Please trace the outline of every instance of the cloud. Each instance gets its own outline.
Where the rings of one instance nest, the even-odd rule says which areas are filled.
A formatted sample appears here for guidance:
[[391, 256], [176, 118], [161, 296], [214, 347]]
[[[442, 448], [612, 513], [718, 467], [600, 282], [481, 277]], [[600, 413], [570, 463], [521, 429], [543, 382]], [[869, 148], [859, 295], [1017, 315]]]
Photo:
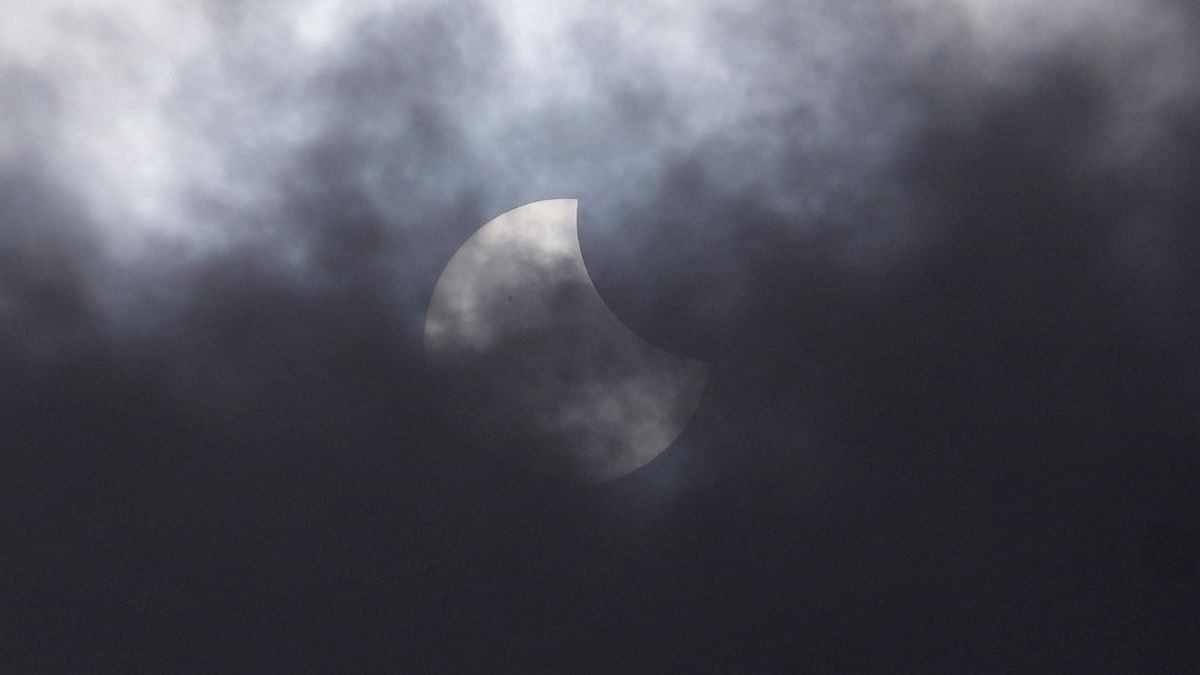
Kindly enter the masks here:
[[[901, 661], [916, 669], [1014, 670], [1070, 663], [1124, 671], [1194, 662], [1196, 425], [1197, 116], [1195, 10], [1181, 2], [969, 3], [712, 2], [595, 6], [585, 3], [206, 3], [192, 7], [46, 2], [0, 21], [0, 505], [1, 649], [18, 669], [235, 670], [251, 662], [295, 669], [329, 663], [441, 670], [533, 660], [547, 668], [639, 669], [656, 662], [770, 671], [784, 663], [845, 672]], [[665, 349], [712, 362], [710, 386], [689, 428], [670, 451], [628, 479], [588, 490], [532, 475], [504, 457], [532, 446], [532, 430], [448, 406], [420, 345], [427, 302], [446, 261], [481, 223], [521, 203], [577, 195], [584, 260], [606, 303], [636, 332]]]

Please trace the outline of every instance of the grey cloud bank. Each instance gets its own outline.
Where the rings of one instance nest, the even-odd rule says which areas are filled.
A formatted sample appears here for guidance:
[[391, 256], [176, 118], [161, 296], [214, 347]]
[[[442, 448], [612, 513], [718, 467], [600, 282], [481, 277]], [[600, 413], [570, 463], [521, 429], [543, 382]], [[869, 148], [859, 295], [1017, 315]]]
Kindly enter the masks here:
[[[0, 660], [16, 672], [450, 671], [476, 670], [983, 671], [1179, 672], [1198, 658], [1197, 336], [1200, 14], [1187, 2], [917, 0], [890, 2], [225, 2], [167, 3], [0, 1], [0, 590]], [[667, 350], [712, 362], [711, 382], [690, 427], [670, 451], [626, 479], [592, 489], [544, 478], [505, 458], [541, 450], [533, 430], [455, 407], [422, 356], [423, 320], [436, 278], [461, 243], [484, 222], [514, 206], [548, 197], [579, 197], [582, 253], [604, 301], [636, 332]]]

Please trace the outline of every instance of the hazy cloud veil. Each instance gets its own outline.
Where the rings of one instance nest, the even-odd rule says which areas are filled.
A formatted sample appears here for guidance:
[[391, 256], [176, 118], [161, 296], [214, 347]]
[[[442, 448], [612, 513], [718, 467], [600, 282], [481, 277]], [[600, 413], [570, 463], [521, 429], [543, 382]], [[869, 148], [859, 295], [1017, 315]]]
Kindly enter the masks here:
[[[821, 0], [582, 2], [400, 0], [134, 3], [117, 0], [0, 1], [0, 663], [10, 672], [393, 672], [527, 669], [616, 672], [721, 666], [730, 671], [1176, 672], [1200, 659], [1198, 496], [1200, 129], [1200, 10], [1184, 1]], [[673, 352], [712, 363], [709, 387], [690, 427], [671, 450], [629, 478], [589, 489], [526, 472], [503, 457], [530, 441], [525, 430], [469, 418], [446, 402], [422, 355], [423, 318], [437, 277], [460, 244], [486, 220], [528, 201], [577, 196], [583, 256], [605, 301], [636, 333]]]

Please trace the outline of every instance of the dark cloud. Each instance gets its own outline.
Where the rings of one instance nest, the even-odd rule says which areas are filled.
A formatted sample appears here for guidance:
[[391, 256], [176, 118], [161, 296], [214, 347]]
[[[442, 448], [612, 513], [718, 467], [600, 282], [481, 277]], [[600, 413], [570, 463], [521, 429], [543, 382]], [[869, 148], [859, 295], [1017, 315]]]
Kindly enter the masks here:
[[[0, 59], [0, 598], [0, 660], [15, 672], [407, 671], [896, 670], [1179, 672], [1199, 659], [1197, 285], [1200, 156], [1193, 12], [1184, 3], [1140, 3], [1143, 25], [1096, 1], [1101, 29], [1038, 37], [1081, 9], [1047, 10], [1027, 33], [973, 18], [984, 3], [764, 4], [678, 10], [674, 29], [631, 9], [572, 10], [549, 43], [514, 36], [508, 11], [473, 3], [411, 4], [325, 20], [341, 37], [309, 52], [288, 41], [291, 12], [281, 5], [212, 4], [196, 57], [127, 36], [101, 48], [103, 75], [14, 48]], [[461, 243], [486, 219], [528, 201], [577, 195], [584, 257], [606, 303], [639, 334], [670, 351], [711, 361], [710, 385], [692, 422], [673, 448], [633, 476], [595, 487], [555, 479], [510, 462], [537, 441], [505, 402], [498, 418], [467, 415], [442, 390], [445, 374], [426, 365], [421, 340], [426, 306], [439, 273]], [[111, 156], [119, 123], [83, 107], [168, 121], [133, 134], [181, 155], [154, 172], [142, 147]], [[117, 76], [147, 50], [161, 50], [174, 81], [152, 95]], [[521, 69], [528, 45], [544, 53], [546, 71]]]

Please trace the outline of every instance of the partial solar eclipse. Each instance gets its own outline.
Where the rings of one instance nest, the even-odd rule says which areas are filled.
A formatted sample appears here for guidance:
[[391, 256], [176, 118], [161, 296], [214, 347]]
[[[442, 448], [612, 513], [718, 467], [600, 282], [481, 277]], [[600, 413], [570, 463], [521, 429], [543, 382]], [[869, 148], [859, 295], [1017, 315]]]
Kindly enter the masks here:
[[595, 288], [585, 266], [577, 231], [577, 199], [555, 199], [530, 203], [507, 212], [486, 223], [462, 245], [446, 266], [434, 288], [424, 327], [425, 350], [430, 361], [455, 375], [456, 387], [473, 391], [472, 401], [499, 415], [511, 428], [522, 429], [522, 442], [539, 447], [538, 464], [564, 469], [584, 479], [600, 482], [625, 476], [654, 460], [676, 440], [698, 405], [708, 378], [708, 365], [665, 352], [636, 335], [612, 313]]

